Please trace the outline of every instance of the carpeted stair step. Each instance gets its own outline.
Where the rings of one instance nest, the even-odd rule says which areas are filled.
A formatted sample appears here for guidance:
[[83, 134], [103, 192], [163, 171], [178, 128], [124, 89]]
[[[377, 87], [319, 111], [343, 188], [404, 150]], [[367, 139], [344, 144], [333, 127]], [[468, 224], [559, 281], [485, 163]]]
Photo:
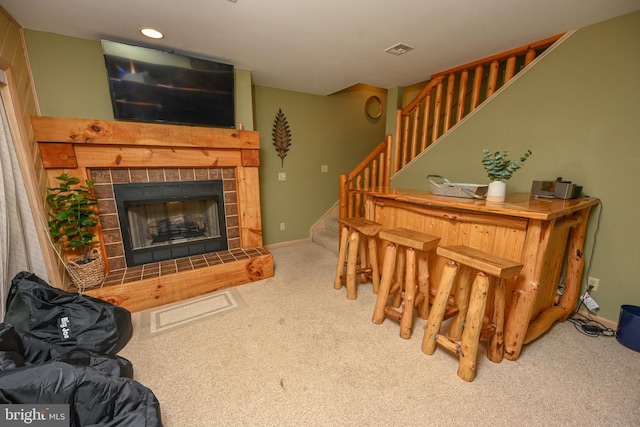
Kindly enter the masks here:
[[312, 236], [312, 241], [328, 249], [334, 251], [337, 255], [339, 248], [339, 241], [338, 234], [337, 230], [333, 230], [324, 228], [313, 229]]

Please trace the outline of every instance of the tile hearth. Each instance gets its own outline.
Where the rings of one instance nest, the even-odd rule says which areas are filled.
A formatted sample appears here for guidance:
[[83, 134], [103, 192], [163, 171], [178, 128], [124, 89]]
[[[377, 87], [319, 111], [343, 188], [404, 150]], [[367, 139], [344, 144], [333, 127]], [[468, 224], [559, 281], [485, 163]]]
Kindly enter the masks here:
[[181, 272], [195, 270], [201, 268], [267, 255], [268, 253], [263, 247], [244, 249], [240, 248], [182, 258], [115, 270], [109, 272], [102, 286], [104, 287], [123, 284], [153, 278], [164, 276]]

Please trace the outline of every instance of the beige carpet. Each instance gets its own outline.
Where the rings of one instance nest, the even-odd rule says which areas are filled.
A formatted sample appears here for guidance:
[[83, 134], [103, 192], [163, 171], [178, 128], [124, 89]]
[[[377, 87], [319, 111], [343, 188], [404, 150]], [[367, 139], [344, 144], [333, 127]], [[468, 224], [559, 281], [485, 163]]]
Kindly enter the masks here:
[[142, 313], [134, 313], [134, 337], [120, 354], [133, 362], [136, 380], [152, 389], [160, 401], [165, 427], [254, 426], [510, 426], [632, 426], [640, 424], [640, 354], [621, 345], [613, 338], [584, 336], [569, 323], [556, 324], [543, 336], [524, 348], [519, 360], [494, 364], [487, 360], [482, 345], [475, 382], [467, 383], [456, 377], [457, 359], [439, 347], [433, 356], [425, 356], [420, 349], [424, 321], [418, 319], [411, 340], [400, 339], [398, 325], [389, 319], [379, 326], [370, 321], [375, 298], [369, 285], [360, 285], [357, 301], [346, 300], [346, 289], [332, 289], [337, 255], [312, 242], [272, 249], [276, 268], [275, 277], [235, 288], [246, 303], [246, 308], [211, 317], [144, 339], [141, 326]]

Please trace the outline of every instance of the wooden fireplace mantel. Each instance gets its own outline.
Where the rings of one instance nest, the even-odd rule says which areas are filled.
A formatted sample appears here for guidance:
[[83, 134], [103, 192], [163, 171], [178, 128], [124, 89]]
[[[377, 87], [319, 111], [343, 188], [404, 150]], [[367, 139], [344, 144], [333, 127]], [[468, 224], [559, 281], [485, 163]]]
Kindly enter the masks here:
[[[194, 166], [209, 167], [232, 166], [259, 167], [259, 132], [252, 131], [130, 122], [61, 118], [34, 116], [31, 123], [42, 154], [45, 168], [73, 168], [94, 166], [107, 167], [137, 167], [150, 162], [167, 167]], [[99, 157], [96, 153], [108, 157]]]
[[[132, 122], [34, 116], [32, 122], [35, 139], [38, 143], [50, 185], [56, 184], [55, 177], [64, 171], [83, 180], [91, 177], [91, 169], [146, 168], [233, 168], [235, 172], [240, 240], [240, 248], [245, 249], [263, 247], [259, 190], [259, 133], [254, 131]], [[124, 285], [118, 285], [87, 291], [87, 293], [110, 301], [136, 311], [199, 295], [219, 289], [274, 276], [272, 255], [265, 251], [267, 255], [240, 261], [233, 265], [211, 266], [191, 274], [176, 273], [180, 278], [168, 276]]]

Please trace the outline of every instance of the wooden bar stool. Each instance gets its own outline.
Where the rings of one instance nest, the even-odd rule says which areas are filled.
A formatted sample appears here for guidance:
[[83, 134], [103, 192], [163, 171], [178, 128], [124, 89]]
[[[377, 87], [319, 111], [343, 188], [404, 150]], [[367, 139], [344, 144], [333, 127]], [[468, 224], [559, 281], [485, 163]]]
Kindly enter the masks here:
[[[380, 277], [377, 255], [377, 237], [382, 225], [364, 218], [355, 217], [338, 220], [341, 225], [339, 252], [334, 288], [340, 290], [346, 281], [347, 298], [352, 300], [357, 298], [357, 289], [356, 276], [360, 275], [361, 284], [371, 279], [374, 293], [378, 292]], [[366, 236], [367, 248], [365, 242], [359, 235]], [[346, 264], [346, 278], [345, 275], [345, 262]]]
[[[488, 358], [498, 364], [502, 359], [506, 280], [518, 275], [524, 265], [476, 249], [464, 246], [437, 247], [436, 253], [449, 260], [445, 266], [425, 329], [421, 351], [430, 356], [434, 353], [436, 344], [440, 344], [447, 349], [459, 355], [458, 376], [466, 381], [473, 381], [476, 371], [476, 362], [479, 341], [491, 335], [487, 352]], [[461, 340], [439, 333], [444, 318], [447, 305], [459, 265], [468, 267], [477, 271], [473, 284], [459, 282], [456, 297], [464, 299], [464, 304], [459, 308], [457, 321], [464, 321]], [[487, 295], [492, 281], [494, 301], [492, 306], [490, 323], [483, 328], [483, 322], [486, 306]]]
[[[387, 316], [400, 321], [400, 337], [407, 339], [411, 338], [413, 323], [413, 311], [415, 306], [419, 307], [418, 313], [420, 317], [426, 319], [429, 313], [429, 286], [428, 253], [439, 244], [440, 238], [435, 236], [403, 228], [392, 229], [380, 231], [379, 238], [388, 242], [385, 252], [380, 285], [372, 318], [373, 323], [381, 324]], [[394, 302], [389, 307], [388, 302], [389, 295], [395, 295]], [[416, 289], [416, 264], [417, 262], [418, 280]], [[403, 301], [400, 306], [396, 297], [398, 297]]]

